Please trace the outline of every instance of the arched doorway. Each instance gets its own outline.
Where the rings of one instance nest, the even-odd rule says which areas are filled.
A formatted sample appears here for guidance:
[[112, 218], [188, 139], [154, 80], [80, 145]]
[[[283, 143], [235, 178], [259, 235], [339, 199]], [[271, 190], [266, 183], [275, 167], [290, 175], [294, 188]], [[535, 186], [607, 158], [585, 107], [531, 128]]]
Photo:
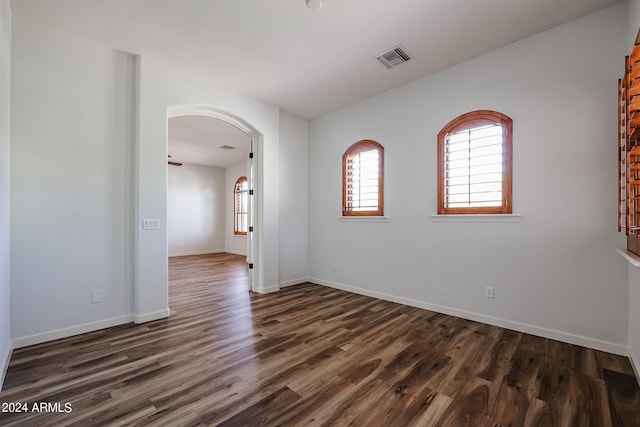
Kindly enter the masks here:
[[262, 163], [262, 135], [249, 123], [229, 112], [211, 106], [195, 105], [170, 106], [167, 111], [167, 125], [169, 119], [184, 116], [203, 116], [221, 120], [235, 127], [245, 133], [250, 139], [249, 155], [247, 159], [247, 177], [250, 191], [248, 217], [249, 231], [247, 235], [247, 261], [249, 265], [249, 289], [256, 292], [263, 287], [264, 279], [262, 262], [262, 250], [261, 246], [262, 238], [262, 211], [261, 207], [262, 193], [261, 179]]

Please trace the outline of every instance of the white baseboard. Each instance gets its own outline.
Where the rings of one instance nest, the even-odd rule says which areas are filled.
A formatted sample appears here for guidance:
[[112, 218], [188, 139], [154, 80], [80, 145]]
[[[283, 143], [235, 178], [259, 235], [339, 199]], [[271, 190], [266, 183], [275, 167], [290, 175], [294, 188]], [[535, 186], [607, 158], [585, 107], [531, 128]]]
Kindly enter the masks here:
[[120, 325], [133, 322], [138, 323], [145, 323], [151, 321], [169, 317], [171, 310], [167, 309], [151, 313], [147, 313], [140, 315], [126, 315], [83, 324], [28, 336], [13, 339], [13, 348], [20, 348], [68, 337]]
[[45, 342], [68, 337], [124, 324], [129, 323], [133, 320], [131, 314], [119, 317], [107, 319], [55, 330], [23, 337], [13, 339], [13, 347], [16, 349]]
[[223, 249], [212, 249], [210, 250], [191, 251], [177, 252], [172, 252], [167, 255], [170, 257], [190, 256], [199, 255], [203, 255], [217, 253], [222, 253], [226, 251]]
[[226, 253], [243, 256], [247, 256], [246, 251], [241, 251], [222, 249], [218, 249], [214, 250], [196, 251], [176, 252], [168, 253], [168, 257], [194, 256], [198, 255], [202, 255], [222, 253]]
[[13, 345], [12, 340], [8, 340], [6, 348], [0, 352], [0, 391], [2, 391], [4, 381], [6, 374], [10, 361], [13, 349]]
[[310, 277], [307, 281], [329, 287], [406, 305], [479, 322], [559, 341], [624, 356], [629, 356], [629, 347], [623, 345], [583, 336], [536, 326], [458, 309], [446, 306], [438, 305], [385, 293], [323, 280], [318, 278]]
[[232, 254], [237, 255], [243, 256], [247, 256], [247, 255], [246, 251], [241, 251], [225, 249], [225, 250], [221, 252], [223, 252]]
[[255, 291], [258, 293], [263, 294], [269, 293], [276, 292], [280, 290], [280, 286], [276, 285], [271, 285], [273, 286], [268, 286], [263, 288], [259, 288]]
[[628, 351], [629, 357], [630, 362], [635, 374], [635, 376], [639, 386], [640, 386], [640, 359], [637, 354], [636, 355], [632, 347], [629, 347]]
[[144, 323], [152, 321], [170, 317], [170, 309], [169, 308], [155, 312], [142, 314], [143, 315], [133, 315], [133, 320], [135, 324]]
[[285, 281], [280, 283], [279, 287], [282, 288], [290, 286], [292, 286], [308, 282], [308, 278], [307, 277], [303, 277], [301, 278]]

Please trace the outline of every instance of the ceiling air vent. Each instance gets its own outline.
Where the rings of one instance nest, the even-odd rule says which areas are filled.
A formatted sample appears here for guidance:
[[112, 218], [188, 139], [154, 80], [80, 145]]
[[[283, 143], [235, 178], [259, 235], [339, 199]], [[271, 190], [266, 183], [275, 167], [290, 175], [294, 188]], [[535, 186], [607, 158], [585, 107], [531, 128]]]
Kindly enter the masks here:
[[412, 58], [406, 51], [402, 46], [398, 46], [391, 50], [377, 57], [378, 61], [379, 61], [389, 69], [399, 65], [412, 59]]
[[231, 146], [227, 145], [223, 145], [219, 147], [220, 149], [227, 150], [227, 151], [234, 150], [236, 147]]

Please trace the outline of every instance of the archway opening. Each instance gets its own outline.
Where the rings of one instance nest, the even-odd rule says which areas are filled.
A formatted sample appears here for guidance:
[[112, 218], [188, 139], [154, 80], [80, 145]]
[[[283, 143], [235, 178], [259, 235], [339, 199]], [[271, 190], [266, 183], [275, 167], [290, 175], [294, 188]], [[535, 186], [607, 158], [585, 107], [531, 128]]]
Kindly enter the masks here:
[[[256, 291], [260, 288], [262, 277], [260, 273], [260, 254], [261, 228], [256, 226], [260, 222], [261, 214], [260, 204], [261, 197], [260, 172], [260, 155], [262, 136], [254, 127], [242, 119], [226, 111], [207, 106], [176, 106], [168, 109], [167, 120], [168, 131], [172, 122], [182, 126], [192, 124], [208, 124], [219, 133], [218, 138], [213, 138], [195, 148], [192, 141], [180, 150], [168, 140], [167, 145], [168, 155], [174, 156], [168, 159], [171, 163], [167, 167], [181, 167], [176, 164], [183, 164], [193, 169], [193, 164], [212, 162], [211, 158], [219, 157], [219, 166], [224, 166], [227, 183], [232, 180], [231, 185], [224, 185], [224, 218], [222, 222], [224, 231], [223, 243], [224, 249], [233, 253], [246, 254], [249, 290]], [[247, 209], [247, 233], [241, 237], [233, 233], [233, 203], [232, 197], [233, 184], [237, 180], [236, 173], [247, 177], [250, 194]], [[167, 232], [168, 251], [170, 256], [180, 252], [180, 242], [171, 235], [173, 227], [169, 226]], [[206, 250], [202, 242], [189, 246], [189, 242], [196, 242], [187, 236], [182, 245], [188, 247], [184, 254]], [[203, 128], [189, 130], [197, 135]], [[244, 242], [240, 248], [238, 245], [240, 241]], [[216, 237], [220, 243], [221, 236]]]

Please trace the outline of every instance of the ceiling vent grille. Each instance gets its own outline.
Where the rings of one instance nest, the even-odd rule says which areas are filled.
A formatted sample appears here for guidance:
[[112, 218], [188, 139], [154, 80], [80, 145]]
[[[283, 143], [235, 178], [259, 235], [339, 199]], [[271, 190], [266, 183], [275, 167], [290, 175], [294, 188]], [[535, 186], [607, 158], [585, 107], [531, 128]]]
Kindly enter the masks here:
[[234, 150], [236, 147], [231, 146], [227, 145], [223, 145], [219, 147], [220, 149], [227, 150], [227, 151]]
[[377, 59], [379, 61], [389, 69], [395, 67], [412, 59], [412, 58], [401, 45], [394, 48], [394, 49], [379, 56]]

